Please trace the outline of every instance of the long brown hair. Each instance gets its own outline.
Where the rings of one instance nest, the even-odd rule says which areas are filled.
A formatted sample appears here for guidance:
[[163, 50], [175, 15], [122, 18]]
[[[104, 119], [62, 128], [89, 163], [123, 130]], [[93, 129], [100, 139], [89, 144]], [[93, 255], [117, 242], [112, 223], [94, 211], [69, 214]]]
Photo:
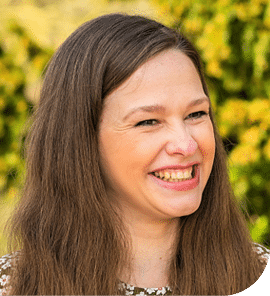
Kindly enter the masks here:
[[[190, 57], [197, 69], [202, 81], [205, 93], [208, 94], [201, 68], [200, 58], [191, 43], [179, 33], [155, 21], [139, 16], [132, 16], [120, 14], [113, 14], [100, 17], [86, 23], [76, 30], [63, 44], [54, 55], [46, 71], [39, 104], [34, 116], [33, 124], [27, 140], [27, 171], [25, 187], [19, 204], [13, 219], [12, 227], [17, 249], [21, 247], [11, 283], [13, 294], [20, 295], [49, 294], [74, 294], [103, 295], [125, 293], [118, 289], [119, 277], [124, 267], [130, 262], [129, 257], [130, 244], [125, 227], [106, 194], [99, 163], [98, 135], [99, 121], [105, 97], [124, 82], [141, 65], [151, 57], [167, 49], [176, 48]], [[229, 183], [226, 165], [226, 157], [220, 137], [217, 132], [211, 110], [211, 117], [214, 127], [216, 146], [216, 152], [212, 171], [203, 194], [202, 202], [198, 210], [191, 215], [180, 218], [179, 238], [177, 242], [176, 253], [171, 263], [169, 279], [174, 294], [211, 295], [222, 295], [236, 293], [245, 289], [255, 282], [263, 272], [264, 266], [252, 248], [252, 243], [243, 216], [237, 206]]]

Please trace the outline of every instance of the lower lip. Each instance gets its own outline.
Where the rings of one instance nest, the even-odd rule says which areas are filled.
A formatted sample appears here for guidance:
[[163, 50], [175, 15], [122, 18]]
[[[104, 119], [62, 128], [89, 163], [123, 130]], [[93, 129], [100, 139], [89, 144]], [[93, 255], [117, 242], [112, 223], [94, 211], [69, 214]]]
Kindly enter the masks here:
[[196, 165], [194, 169], [195, 169], [195, 175], [193, 179], [177, 182], [168, 182], [154, 176], [155, 175], [149, 174], [152, 179], [159, 185], [164, 188], [172, 190], [181, 191], [186, 191], [191, 190], [195, 188], [199, 185], [200, 177], [200, 170], [198, 165]]

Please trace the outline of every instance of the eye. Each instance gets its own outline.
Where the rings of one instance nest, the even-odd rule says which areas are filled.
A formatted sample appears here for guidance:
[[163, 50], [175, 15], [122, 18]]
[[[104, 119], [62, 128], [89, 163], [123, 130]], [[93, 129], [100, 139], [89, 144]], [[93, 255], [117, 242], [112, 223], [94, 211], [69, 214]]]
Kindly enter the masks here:
[[204, 115], [208, 115], [209, 114], [204, 111], [197, 111], [199, 112], [195, 112], [188, 115], [186, 119], [192, 119], [190, 120], [198, 119], [204, 116]]
[[150, 119], [142, 121], [141, 121], [136, 124], [135, 127], [140, 126], [150, 126], [157, 125], [158, 123], [158, 121], [154, 119]]

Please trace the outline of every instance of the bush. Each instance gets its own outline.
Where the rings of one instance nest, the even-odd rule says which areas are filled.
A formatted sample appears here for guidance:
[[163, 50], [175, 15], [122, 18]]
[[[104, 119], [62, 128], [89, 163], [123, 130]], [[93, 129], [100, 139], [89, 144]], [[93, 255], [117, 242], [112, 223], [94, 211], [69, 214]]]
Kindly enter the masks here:
[[270, 245], [270, 126], [270, 2], [266, 0], [252, 0], [248, 1], [228, 0], [198, 0], [194, 1], [184, 0], [173, 0], [169, 1], [159, 0], [152, 0], [158, 5], [161, 17], [171, 26], [178, 28], [191, 39], [201, 54], [205, 68], [208, 84], [210, 88], [210, 94], [216, 110], [218, 124], [229, 158], [230, 175], [236, 196], [242, 208], [247, 210], [251, 215], [250, 231], [253, 239], [258, 242]]
[[23, 158], [22, 143], [25, 136], [25, 132], [24, 128], [29, 116], [33, 111], [35, 92], [42, 72], [52, 53], [52, 51], [44, 49], [37, 45], [15, 21], [8, 21], [5, 26], [1, 27], [0, 33], [2, 37], [0, 43], [0, 70], [1, 74], [0, 81], [0, 194], [4, 194], [15, 186], [18, 186], [18, 178], [23, 176]]

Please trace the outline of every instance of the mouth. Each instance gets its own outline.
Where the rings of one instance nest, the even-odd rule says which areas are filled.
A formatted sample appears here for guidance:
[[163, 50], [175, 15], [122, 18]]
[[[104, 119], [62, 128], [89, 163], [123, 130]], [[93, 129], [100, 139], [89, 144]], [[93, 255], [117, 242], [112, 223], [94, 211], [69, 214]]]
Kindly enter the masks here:
[[156, 177], [157, 178], [170, 183], [177, 183], [193, 179], [194, 178], [195, 178], [196, 173], [196, 169], [198, 166], [198, 164], [196, 164], [184, 169], [167, 169], [151, 172], [150, 174]]

